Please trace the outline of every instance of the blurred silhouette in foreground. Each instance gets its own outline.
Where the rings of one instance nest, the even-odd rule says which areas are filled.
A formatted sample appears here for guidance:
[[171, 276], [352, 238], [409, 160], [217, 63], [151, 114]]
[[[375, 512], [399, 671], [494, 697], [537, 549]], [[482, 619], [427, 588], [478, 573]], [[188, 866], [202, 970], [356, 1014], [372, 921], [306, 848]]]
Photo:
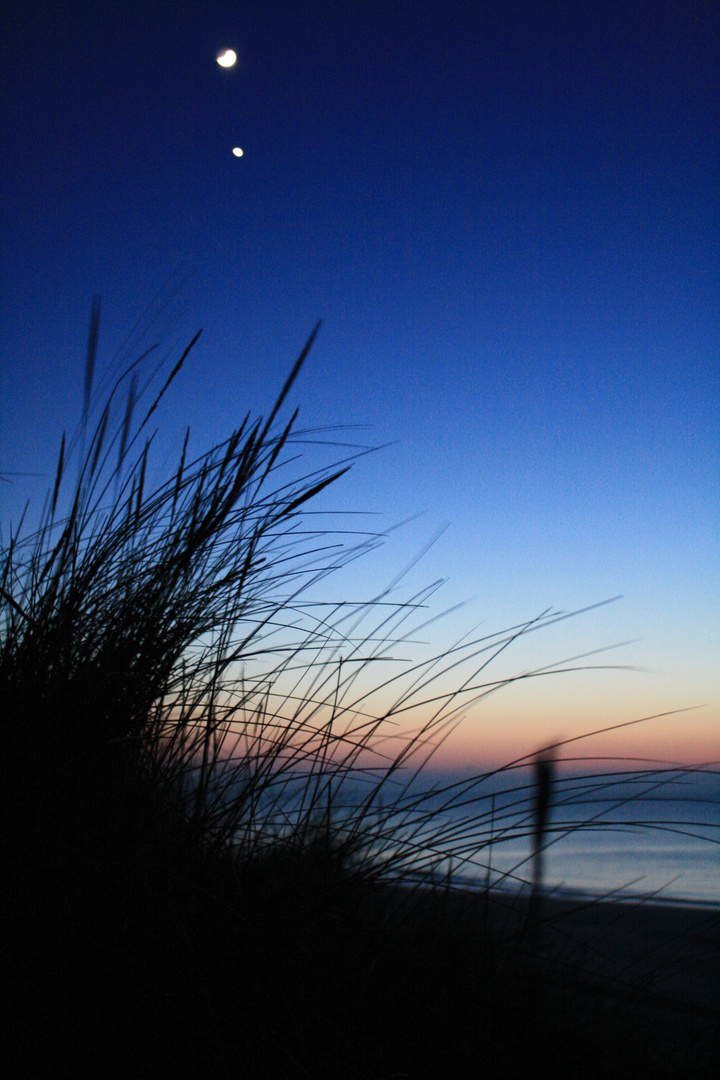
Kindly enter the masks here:
[[532, 888], [526, 918], [526, 930], [534, 937], [537, 931], [541, 916], [544, 863], [544, 851], [548, 829], [548, 820], [555, 774], [555, 753], [553, 747], [539, 751], [535, 758], [534, 767], [535, 799], [534, 806], [532, 841], [533, 846], [532, 857]]

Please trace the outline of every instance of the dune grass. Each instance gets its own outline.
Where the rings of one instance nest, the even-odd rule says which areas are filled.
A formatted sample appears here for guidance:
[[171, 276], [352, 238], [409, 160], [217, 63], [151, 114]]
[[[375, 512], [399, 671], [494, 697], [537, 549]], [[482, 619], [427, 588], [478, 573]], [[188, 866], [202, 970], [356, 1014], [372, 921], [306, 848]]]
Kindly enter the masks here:
[[[490, 871], [492, 846], [523, 835], [533, 838], [535, 910], [542, 891], [541, 856], [554, 837], [548, 820], [552, 751], [539, 758], [536, 783], [520, 783], [517, 800], [496, 811], [484, 776], [431, 787], [417, 783], [442, 741], [474, 704], [509, 680], [493, 680], [490, 665], [513, 641], [571, 616], [551, 611], [483, 639], [464, 640], [431, 661], [403, 663], [404, 647], [421, 632], [434, 586], [401, 603], [384, 594], [366, 603], [318, 602], [317, 589], [338, 569], [372, 549], [378, 537], [357, 540], [321, 528], [307, 507], [366, 451], [339, 447], [335, 464], [303, 471], [304, 452], [324, 434], [301, 430], [295, 414], [281, 422], [282, 409], [319, 329], [313, 330], [267, 418], [247, 416], [229, 438], [193, 459], [187, 434], [174, 474], [156, 485], [149, 484], [154, 413], [198, 341], [195, 337], [166, 375], [162, 364], [144, 384], [142, 358], [124, 369], [96, 409], [94, 387], [100, 313], [98, 302], [91, 315], [81, 424], [69, 444], [63, 436], [55, 480], [38, 525], [28, 532], [21, 523], [3, 543], [0, 579], [3, 858], [6, 883], [4, 969], [14, 1003], [4, 1016], [4, 1076], [56, 1077], [94, 1070], [105, 1076], [476, 1076], [481, 1059], [488, 1075], [534, 1075], [550, 1059], [557, 1075], [569, 1075], [583, 1058], [585, 1075], [638, 1075], [640, 1047], [619, 1058], [595, 1024], [578, 1027], [578, 1005], [564, 983], [539, 972], [537, 935]], [[463, 873], [489, 868], [482, 916], [463, 914]], [[586, 656], [517, 676], [529, 678], [588, 665]], [[580, 818], [565, 831], [595, 824]]]

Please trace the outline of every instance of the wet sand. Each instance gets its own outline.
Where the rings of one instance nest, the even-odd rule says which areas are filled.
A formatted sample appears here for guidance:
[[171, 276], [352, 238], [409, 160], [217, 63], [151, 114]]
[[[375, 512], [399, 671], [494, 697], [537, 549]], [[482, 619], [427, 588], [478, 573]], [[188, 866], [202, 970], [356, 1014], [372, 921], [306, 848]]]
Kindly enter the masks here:
[[528, 915], [528, 895], [495, 890], [487, 894], [468, 889], [449, 892], [439, 888], [426, 893], [430, 909], [441, 907], [458, 932], [484, 936], [500, 949], [510, 965], [517, 963], [520, 969], [529, 959], [568, 977], [589, 991], [625, 998], [651, 1007], [703, 1016], [720, 1024], [720, 906], [659, 902], [648, 899], [589, 898], [555, 894], [542, 897], [532, 916]]
[[600, 900], [596, 901], [578, 901], [551, 897], [544, 901], [539, 935], [540, 947], [549, 955], [565, 958], [585, 972], [588, 979], [621, 991], [644, 995], [668, 1006], [720, 1013], [720, 909], [639, 901]]
[[543, 896], [533, 919], [528, 917], [528, 896], [491, 891], [488, 898], [466, 890], [445, 901], [454, 918], [471, 926], [489, 926], [495, 939], [509, 948], [536, 954], [607, 989], [646, 994], [676, 1005], [717, 1012], [720, 1018], [720, 905], [715, 906], [653, 901], [649, 899], [577, 898], [565, 895]]
[[587, 1023], [622, 1032], [620, 1041], [637, 1039], [653, 1046], [669, 1075], [684, 1075], [683, 1063], [693, 1058], [693, 1075], [712, 1075], [720, 1046], [720, 906], [657, 902], [646, 899], [577, 898], [554, 895], [542, 897], [533, 918], [528, 916], [528, 896], [498, 892], [487, 897], [468, 891], [444, 899], [449, 918], [463, 934], [480, 928], [499, 949], [504, 969], [513, 973], [519, 989], [537, 980], [539, 998], [552, 1013], [553, 1003], [575, 1001]]

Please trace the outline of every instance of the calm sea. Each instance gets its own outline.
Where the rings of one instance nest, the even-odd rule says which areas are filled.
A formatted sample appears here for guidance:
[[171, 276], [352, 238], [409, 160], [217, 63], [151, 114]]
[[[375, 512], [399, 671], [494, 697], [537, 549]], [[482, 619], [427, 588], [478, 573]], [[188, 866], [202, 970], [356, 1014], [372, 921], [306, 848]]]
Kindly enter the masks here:
[[[591, 895], [650, 896], [658, 900], [720, 904], [720, 772], [704, 770], [593, 775], [563, 775], [554, 784], [543, 857], [543, 882], [548, 889]], [[443, 848], [451, 857], [454, 871], [465, 879], [481, 884], [521, 887], [532, 878], [532, 837], [535, 791], [532, 774], [502, 774], [459, 796], [460, 806], [443, 806], [439, 797], [425, 833], [434, 849]]]
[[[720, 904], [720, 770], [705, 768], [572, 774], [558, 771], [554, 779], [543, 852], [543, 883], [546, 890], [594, 896], [647, 897], [662, 901]], [[532, 855], [536, 792], [532, 770], [506, 770], [486, 777], [462, 779], [452, 775], [422, 772], [411, 785], [401, 776], [381, 786], [381, 797], [373, 804], [378, 813], [376, 858], [385, 859], [400, 850], [406, 854], [405, 867], [422, 875], [431, 867], [440, 876], [450, 867], [455, 877], [482, 887], [528, 889], [533, 875]], [[296, 774], [294, 782], [283, 774], [278, 798], [272, 785], [266, 794], [269, 809], [258, 816], [279, 833], [307, 813], [308, 792], [320, 790]], [[376, 787], [377, 777], [366, 775], [333, 786], [331, 818], [342, 830], [342, 819], [357, 820], [355, 810]], [[325, 795], [316, 800], [312, 814], [317, 821]], [[362, 820], [372, 828], [373, 810]]]

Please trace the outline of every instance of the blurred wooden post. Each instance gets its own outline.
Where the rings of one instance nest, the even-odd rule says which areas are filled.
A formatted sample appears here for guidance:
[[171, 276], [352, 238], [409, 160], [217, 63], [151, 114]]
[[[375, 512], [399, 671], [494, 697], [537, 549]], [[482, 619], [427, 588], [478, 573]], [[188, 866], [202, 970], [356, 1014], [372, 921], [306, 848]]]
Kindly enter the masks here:
[[551, 750], [542, 750], [536, 756], [534, 765], [535, 787], [534, 817], [533, 824], [532, 889], [526, 919], [526, 928], [535, 940], [540, 920], [542, 897], [544, 858], [544, 850], [554, 777], [554, 755]]

